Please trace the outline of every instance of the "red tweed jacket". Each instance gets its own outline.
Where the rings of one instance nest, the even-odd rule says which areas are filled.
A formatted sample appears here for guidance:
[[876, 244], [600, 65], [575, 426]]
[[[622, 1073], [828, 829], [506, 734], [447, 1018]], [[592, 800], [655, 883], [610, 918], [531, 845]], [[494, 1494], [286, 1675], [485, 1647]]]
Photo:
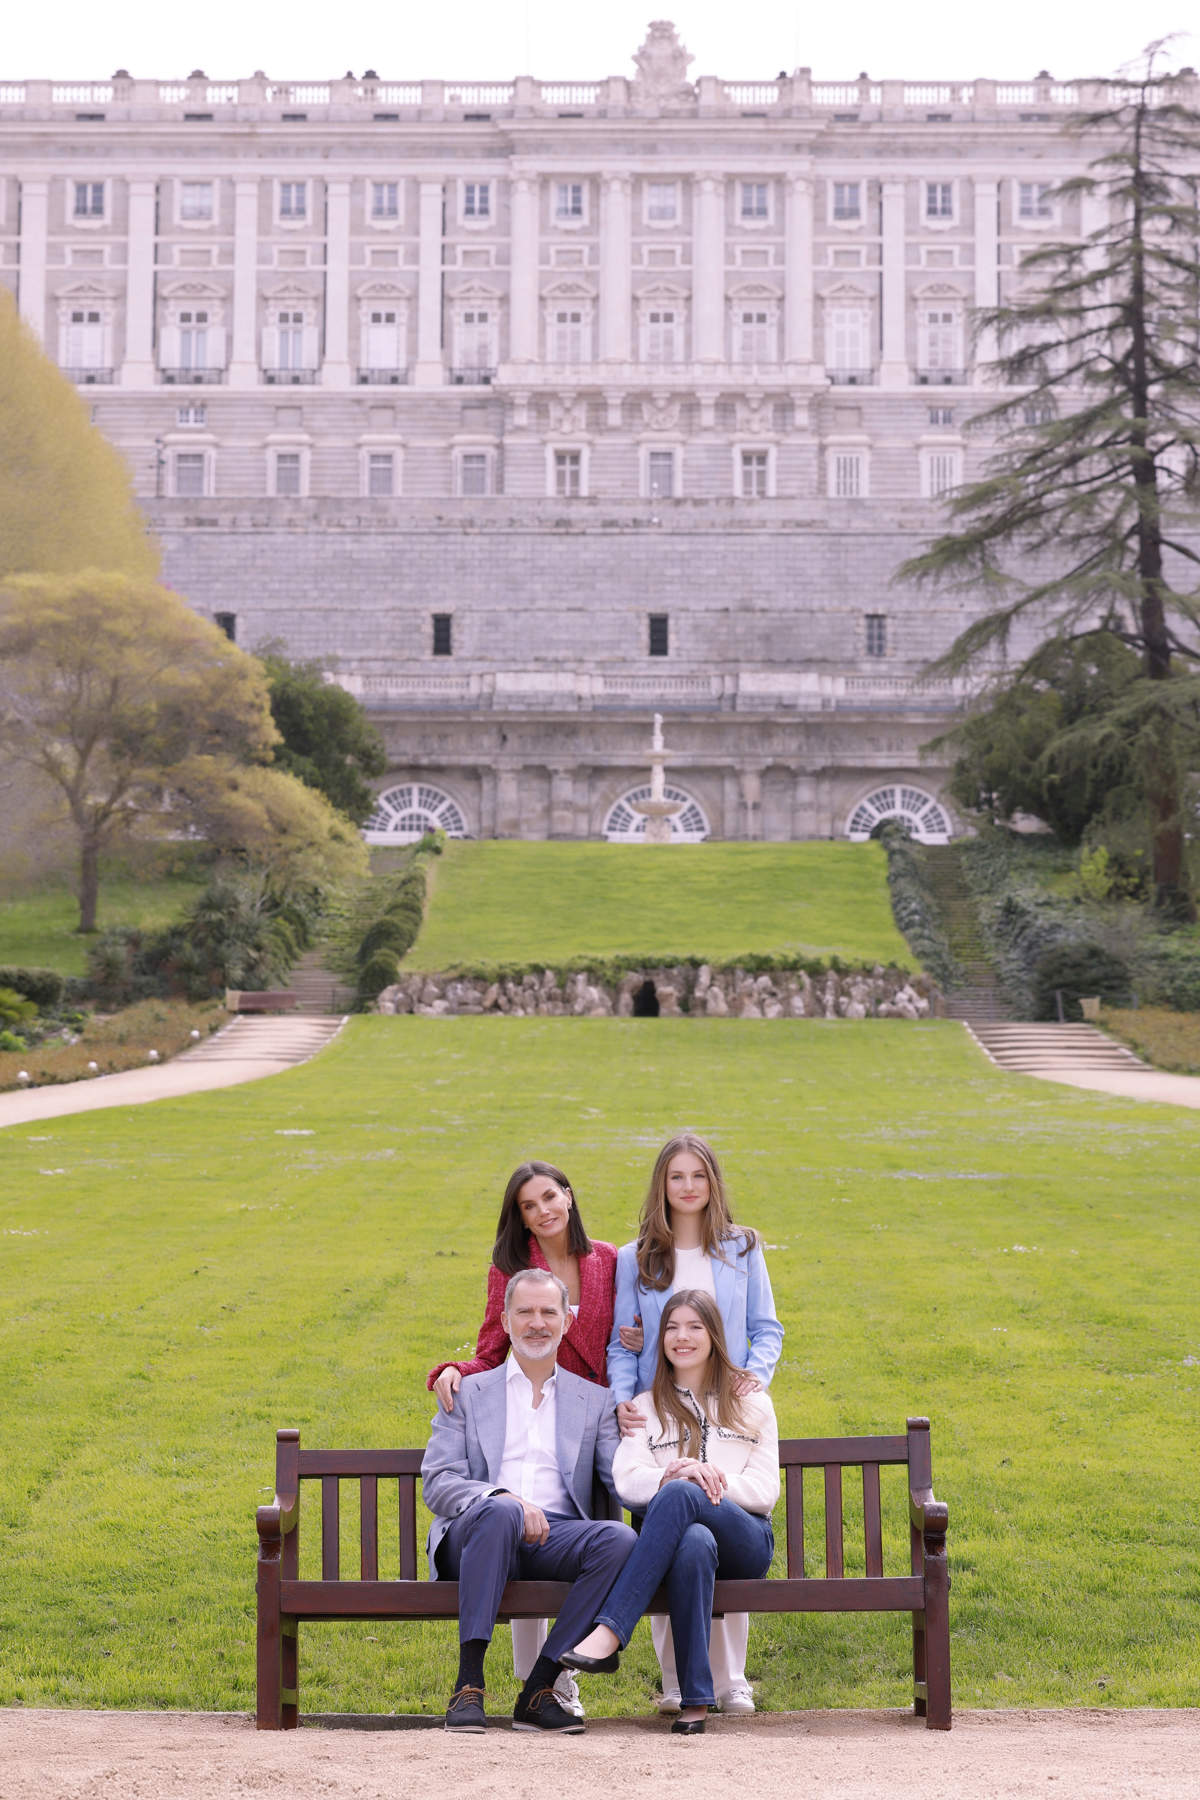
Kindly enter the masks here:
[[[592, 1240], [590, 1253], [580, 1259], [580, 1305], [561, 1343], [557, 1359], [560, 1366], [599, 1385], [607, 1385], [606, 1350], [612, 1330], [616, 1248], [607, 1242]], [[429, 1389], [443, 1370], [454, 1365], [464, 1377], [492, 1368], [505, 1361], [510, 1341], [500, 1321], [507, 1279], [493, 1264], [489, 1267], [485, 1316], [478, 1335], [475, 1356], [470, 1361], [442, 1362], [431, 1369], [426, 1382]], [[535, 1237], [530, 1239], [530, 1266], [543, 1269], [548, 1267]]]

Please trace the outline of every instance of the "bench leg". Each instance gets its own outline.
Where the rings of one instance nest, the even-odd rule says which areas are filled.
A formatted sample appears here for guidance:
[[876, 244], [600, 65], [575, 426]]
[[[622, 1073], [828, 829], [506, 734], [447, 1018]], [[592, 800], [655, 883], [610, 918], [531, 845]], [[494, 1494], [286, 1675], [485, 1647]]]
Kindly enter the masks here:
[[282, 1617], [280, 1603], [280, 1560], [269, 1541], [259, 1558], [257, 1571], [256, 1698], [256, 1725], [259, 1730], [293, 1729], [298, 1723], [298, 1693], [297, 1688], [298, 1648], [296, 1619]]
[[926, 1688], [925, 1716], [928, 1729], [950, 1730], [952, 1722], [950, 1644], [948, 1601], [949, 1591], [949, 1575], [945, 1549], [926, 1557], [926, 1606], [923, 1632]]
[[282, 1691], [281, 1720], [283, 1729], [292, 1729], [298, 1727], [298, 1622], [294, 1617], [282, 1620], [281, 1654], [280, 1658]]
[[914, 1699], [914, 1714], [919, 1717], [926, 1717], [927, 1668], [926, 1613], [914, 1611], [912, 1615], [912, 1648]]

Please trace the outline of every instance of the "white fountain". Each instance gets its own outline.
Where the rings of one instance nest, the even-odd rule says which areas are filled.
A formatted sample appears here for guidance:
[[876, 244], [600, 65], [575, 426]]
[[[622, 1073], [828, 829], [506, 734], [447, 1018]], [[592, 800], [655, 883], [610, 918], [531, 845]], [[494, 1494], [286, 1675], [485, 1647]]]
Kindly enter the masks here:
[[651, 766], [651, 789], [649, 797], [629, 802], [634, 810], [647, 819], [643, 841], [652, 844], [669, 844], [672, 840], [671, 819], [683, 809], [684, 802], [665, 798], [664, 767], [668, 754], [664, 745], [661, 713], [655, 713], [652, 745], [649, 758]]

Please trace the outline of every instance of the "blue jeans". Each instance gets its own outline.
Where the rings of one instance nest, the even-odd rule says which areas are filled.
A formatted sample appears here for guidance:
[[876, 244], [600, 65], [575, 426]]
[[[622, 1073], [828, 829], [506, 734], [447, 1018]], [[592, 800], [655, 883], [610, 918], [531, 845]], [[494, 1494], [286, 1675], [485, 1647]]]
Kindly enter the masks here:
[[758, 1578], [768, 1571], [775, 1543], [770, 1519], [748, 1512], [727, 1498], [714, 1505], [696, 1483], [675, 1478], [658, 1491], [648, 1506], [637, 1542], [596, 1618], [610, 1628], [624, 1647], [657, 1589], [665, 1580], [683, 1706], [711, 1705], [715, 1697], [707, 1649], [716, 1576], [734, 1579]]

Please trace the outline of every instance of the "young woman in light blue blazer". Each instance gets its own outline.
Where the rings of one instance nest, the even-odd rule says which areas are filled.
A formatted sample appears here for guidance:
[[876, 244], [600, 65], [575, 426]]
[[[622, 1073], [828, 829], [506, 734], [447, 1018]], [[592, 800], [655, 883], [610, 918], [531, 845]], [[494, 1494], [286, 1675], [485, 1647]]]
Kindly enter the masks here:
[[[720, 1312], [731, 1361], [746, 1369], [741, 1392], [769, 1387], [781, 1350], [783, 1337], [757, 1232], [733, 1222], [717, 1157], [707, 1142], [690, 1131], [674, 1135], [658, 1154], [635, 1240], [618, 1251], [613, 1330], [608, 1352], [608, 1377], [623, 1435], [646, 1427], [632, 1400], [653, 1386], [661, 1313], [672, 1292], [693, 1288], [710, 1294]], [[719, 1709], [731, 1712], [753, 1712], [755, 1703], [745, 1676], [749, 1616], [729, 1614], [713, 1622], [709, 1653]], [[650, 1625], [663, 1676], [662, 1711], [679, 1709], [679, 1688], [668, 1619], [654, 1615]]]

